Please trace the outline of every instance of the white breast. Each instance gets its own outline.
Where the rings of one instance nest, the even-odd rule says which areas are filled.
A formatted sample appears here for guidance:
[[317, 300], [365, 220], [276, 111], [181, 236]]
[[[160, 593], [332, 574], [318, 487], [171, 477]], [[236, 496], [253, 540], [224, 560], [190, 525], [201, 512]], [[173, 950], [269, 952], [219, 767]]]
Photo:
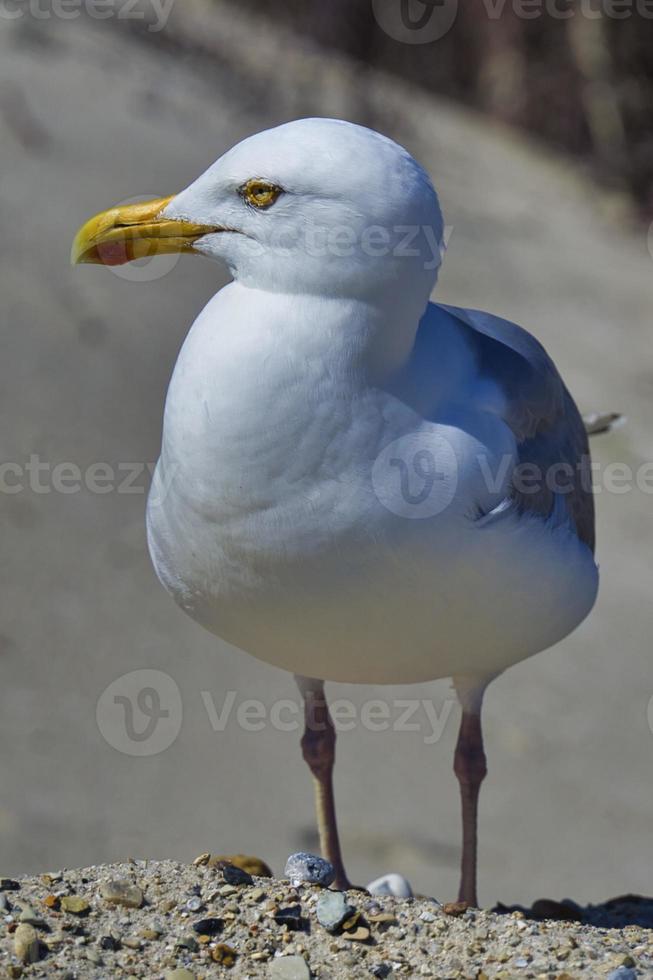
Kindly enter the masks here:
[[[443, 402], [440, 414], [447, 422], [427, 422], [397, 398], [368, 383], [364, 366], [355, 355], [368, 344], [370, 325], [366, 309], [342, 302], [261, 294], [233, 284], [220, 292], [195, 323], [181, 352], [168, 393], [162, 451], [147, 511], [150, 550], [159, 577], [185, 611], [218, 635], [258, 657], [298, 673], [334, 680], [401, 683], [507, 666], [557, 641], [587, 615], [596, 587], [592, 556], [564, 526], [554, 530], [539, 520], [525, 520], [509, 513], [481, 528], [474, 519], [500, 502], [506, 491], [514, 448], [513, 436], [498, 418]], [[423, 446], [432, 452], [440, 471], [429, 505], [416, 520], [409, 510], [426, 484], [409, 468]], [[452, 357], [459, 372], [475, 370], [463, 348]]]

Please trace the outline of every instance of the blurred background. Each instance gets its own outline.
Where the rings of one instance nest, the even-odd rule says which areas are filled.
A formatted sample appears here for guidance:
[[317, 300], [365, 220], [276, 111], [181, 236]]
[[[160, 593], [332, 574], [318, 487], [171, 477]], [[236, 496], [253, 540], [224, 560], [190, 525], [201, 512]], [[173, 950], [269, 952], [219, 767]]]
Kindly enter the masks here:
[[[480, 900], [485, 904], [570, 896], [583, 903], [650, 889], [653, 794], [651, 603], [653, 304], [653, 6], [643, 0], [443, 3], [414, 0], [333, 0], [329, 3], [261, 0], [65, 0], [4, 0], [0, 4], [0, 286], [3, 303], [0, 470], [0, 873], [19, 874], [135, 857], [192, 859], [201, 852], [259, 854], [280, 874], [288, 852], [315, 845], [310, 778], [301, 759], [298, 734], [270, 724], [255, 732], [236, 711], [249, 698], [266, 706], [296, 695], [292, 678], [217, 641], [181, 614], [155, 579], [145, 547], [144, 512], [150, 468], [158, 456], [164, 395], [177, 353], [193, 318], [226, 278], [218, 266], [192, 258], [154, 261], [114, 270], [67, 265], [72, 238], [83, 220], [111, 203], [178, 192], [235, 142], [253, 132], [298, 116], [333, 115], [375, 127], [403, 143], [432, 172], [448, 223], [449, 247], [437, 294], [444, 302], [488, 309], [525, 325], [547, 346], [583, 411], [618, 410], [628, 423], [592, 441], [597, 473], [599, 600], [593, 615], [563, 644], [505, 673], [489, 690], [485, 718], [489, 773], [481, 799]], [[360, 883], [391, 869], [408, 875], [415, 888], [447, 901], [456, 893], [460, 807], [452, 762], [459, 715], [447, 681], [416, 688], [378, 689], [330, 685], [331, 698], [426, 698], [444, 723], [437, 739], [423, 705], [416, 713], [417, 730], [373, 732], [361, 725], [339, 737], [337, 787], [343, 844], [351, 876]], [[156, 737], [132, 738], [156, 727], [158, 710], [170, 711]]]

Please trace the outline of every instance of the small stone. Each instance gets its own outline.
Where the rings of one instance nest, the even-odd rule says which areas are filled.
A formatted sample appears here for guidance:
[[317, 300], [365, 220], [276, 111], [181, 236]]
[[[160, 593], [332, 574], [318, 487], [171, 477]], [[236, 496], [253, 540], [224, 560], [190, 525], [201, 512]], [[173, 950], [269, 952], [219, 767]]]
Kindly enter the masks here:
[[196, 974], [186, 969], [180, 968], [164, 973], [165, 980], [196, 980]]
[[79, 896], [72, 895], [61, 898], [61, 909], [66, 912], [77, 915], [83, 916], [88, 914], [91, 906], [87, 900]]
[[9, 878], [0, 877], [0, 891], [15, 891], [20, 890], [20, 884], [13, 879]]
[[237, 866], [225, 862], [219, 866], [225, 881], [228, 885], [235, 886], [250, 886], [254, 884], [253, 877], [248, 872]]
[[175, 944], [175, 948], [184, 949], [192, 952], [196, 952], [200, 948], [198, 943], [193, 936], [186, 936], [188, 937], [183, 937], [177, 940]]
[[128, 937], [122, 939], [122, 945], [128, 948], [138, 950], [142, 949], [142, 944], [141, 940], [137, 937]]
[[306, 962], [303, 957], [294, 955], [276, 957], [269, 965], [268, 968], [268, 977], [272, 980], [310, 980], [310, 971]]
[[220, 895], [224, 897], [228, 897], [237, 893], [239, 889], [235, 886], [230, 884], [225, 884], [218, 889]]
[[352, 906], [348, 904], [344, 893], [340, 892], [327, 890], [320, 894], [317, 904], [316, 914], [318, 922], [328, 931], [333, 932], [339, 928], [345, 920], [349, 918], [355, 910]]
[[359, 926], [352, 931], [342, 933], [342, 938], [350, 941], [359, 942], [366, 942], [370, 937], [370, 929], [364, 926]]
[[48, 894], [44, 900], [44, 905], [49, 909], [55, 911], [60, 908], [60, 897], [53, 894]]
[[200, 910], [203, 906], [202, 900], [196, 896], [192, 896], [185, 904], [185, 910], [192, 912], [196, 912]]
[[211, 957], [213, 961], [228, 968], [232, 967], [235, 963], [238, 954], [233, 948], [223, 943], [218, 943], [211, 951]]
[[451, 903], [446, 903], [441, 907], [444, 914], [454, 917], [460, 917], [466, 912], [469, 907], [466, 902], [449, 902]]
[[33, 963], [38, 961], [41, 957], [41, 947], [35, 930], [33, 926], [26, 923], [21, 923], [16, 929], [14, 936], [14, 948], [15, 954], [19, 960], [24, 963]]
[[159, 939], [163, 935], [163, 931], [157, 928], [143, 928], [140, 934], [143, 939], [150, 941], [154, 941]]
[[121, 947], [120, 939], [110, 934], [100, 938], [100, 947], [105, 950], [110, 951], [118, 951]]
[[367, 891], [371, 894], [377, 896], [392, 896], [400, 898], [411, 898], [413, 894], [410, 884], [404, 876], [396, 873], [390, 873], [376, 879], [367, 885]]
[[241, 869], [256, 877], [261, 877], [272, 878], [272, 872], [268, 865], [261, 859], [255, 856], [238, 854], [237, 855], [225, 856], [223, 855], [211, 857], [208, 863], [210, 867], [214, 867], [224, 863], [228, 863]]
[[285, 868], [285, 875], [295, 884], [306, 883], [320, 885], [327, 888], [335, 879], [335, 870], [329, 862], [318, 856], [304, 852], [297, 852], [288, 858]]
[[141, 907], [144, 900], [144, 896], [141, 888], [127, 879], [112, 879], [101, 884], [100, 889], [101, 896], [108, 904], [121, 906], [136, 909]]
[[290, 931], [298, 931], [302, 930], [305, 924], [301, 914], [301, 908], [299, 905], [287, 906], [289, 907], [280, 908], [275, 912], [274, 917], [275, 922], [280, 925], [285, 925]]
[[223, 930], [223, 920], [216, 917], [207, 917], [197, 921], [193, 925], [193, 930], [200, 935], [214, 936]]
[[201, 854], [194, 859], [192, 863], [193, 866], [205, 866], [209, 863], [211, 856], [210, 852], [206, 852]]
[[261, 888], [254, 888], [249, 894], [250, 899], [255, 902], [259, 902], [266, 897], [266, 892]]
[[635, 970], [630, 967], [620, 966], [608, 975], [607, 980], [637, 980], [637, 975]]
[[388, 926], [397, 924], [397, 919], [395, 914], [390, 912], [378, 912], [376, 913], [368, 913], [367, 918], [370, 923]]

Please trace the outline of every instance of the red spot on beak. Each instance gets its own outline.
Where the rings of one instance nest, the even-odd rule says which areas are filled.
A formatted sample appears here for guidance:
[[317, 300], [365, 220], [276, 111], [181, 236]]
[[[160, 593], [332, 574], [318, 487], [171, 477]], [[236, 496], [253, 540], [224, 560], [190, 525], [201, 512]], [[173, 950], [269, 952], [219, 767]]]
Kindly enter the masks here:
[[96, 252], [101, 263], [107, 266], [113, 266], [125, 264], [129, 261], [129, 257], [126, 242], [111, 242], [101, 244], [96, 247]]

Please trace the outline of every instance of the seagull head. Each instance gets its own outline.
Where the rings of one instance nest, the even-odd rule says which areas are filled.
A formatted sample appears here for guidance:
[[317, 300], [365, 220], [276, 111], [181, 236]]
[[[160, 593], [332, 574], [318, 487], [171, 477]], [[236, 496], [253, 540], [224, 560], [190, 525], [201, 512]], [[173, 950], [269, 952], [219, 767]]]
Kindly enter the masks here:
[[437, 196], [428, 175], [403, 147], [370, 129], [334, 119], [301, 119], [251, 136], [228, 151], [179, 195], [141, 204], [113, 208], [94, 217], [78, 232], [73, 248], [73, 261], [115, 265], [160, 253], [195, 252], [225, 262], [235, 279], [250, 287], [275, 292], [352, 297], [386, 303], [400, 290], [408, 290], [424, 306], [436, 280], [442, 250], [443, 224]]

